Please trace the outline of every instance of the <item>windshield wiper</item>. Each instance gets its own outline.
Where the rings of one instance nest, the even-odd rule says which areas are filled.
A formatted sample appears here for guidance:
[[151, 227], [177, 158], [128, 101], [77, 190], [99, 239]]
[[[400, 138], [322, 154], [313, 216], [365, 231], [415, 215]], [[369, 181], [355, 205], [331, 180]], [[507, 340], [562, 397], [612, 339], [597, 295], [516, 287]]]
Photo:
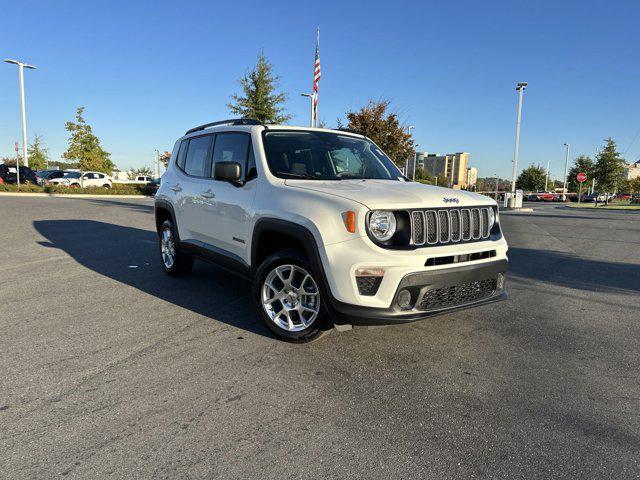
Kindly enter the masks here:
[[278, 171], [274, 173], [279, 176], [282, 176], [294, 179], [301, 179], [324, 180], [341, 180], [337, 177], [326, 178], [314, 176], [309, 174], [298, 173], [284, 172]]

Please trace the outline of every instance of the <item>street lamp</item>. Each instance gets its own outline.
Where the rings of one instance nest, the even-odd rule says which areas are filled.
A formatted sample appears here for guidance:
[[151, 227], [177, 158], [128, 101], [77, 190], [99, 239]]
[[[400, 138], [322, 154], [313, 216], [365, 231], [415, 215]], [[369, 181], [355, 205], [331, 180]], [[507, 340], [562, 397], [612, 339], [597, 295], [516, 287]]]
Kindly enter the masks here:
[[25, 101], [23, 71], [24, 68], [30, 69], [34, 69], [37, 67], [12, 59], [5, 59], [4, 61], [7, 63], [18, 65], [21, 102], [22, 124], [23, 150], [23, 164], [28, 167], [27, 142], [26, 124]]
[[566, 143], [563, 144], [566, 148], [565, 165], [564, 174], [563, 193], [562, 200], [564, 201], [566, 200], [567, 186], [567, 176], [568, 162], [569, 156], [570, 144]]
[[545, 192], [547, 192], [549, 175], [550, 165], [550, 160], [548, 160], [547, 169], [546, 168], [545, 186]]
[[313, 93], [309, 94], [305, 93], [302, 93], [301, 96], [308, 97], [309, 97], [310, 101], [310, 127], [314, 127], [314, 120], [313, 116], [314, 102], [315, 95]]
[[415, 176], [417, 159], [418, 149], [420, 145], [421, 144], [415, 144], [415, 150], [413, 162], [413, 173], [412, 180], [416, 181], [415, 180]]
[[516, 89], [518, 92], [518, 101], [517, 118], [516, 131], [515, 144], [512, 175], [511, 190], [511, 194], [515, 194], [515, 186], [519, 147], [520, 128], [521, 120], [521, 115], [523, 96], [524, 91], [527, 86], [527, 82], [518, 82]]
[[[412, 125], [410, 125], [405, 128], [407, 128], [407, 132], [410, 136], [411, 135], [411, 131], [416, 127]], [[407, 166], [406, 164], [405, 169], [408, 177], [408, 165]], [[416, 144], [414, 150], [417, 150], [418, 144]], [[414, 158], [414, 164], [415, 162], [415, 156]], [[414, 170], [415, 172], [415, 169]]]

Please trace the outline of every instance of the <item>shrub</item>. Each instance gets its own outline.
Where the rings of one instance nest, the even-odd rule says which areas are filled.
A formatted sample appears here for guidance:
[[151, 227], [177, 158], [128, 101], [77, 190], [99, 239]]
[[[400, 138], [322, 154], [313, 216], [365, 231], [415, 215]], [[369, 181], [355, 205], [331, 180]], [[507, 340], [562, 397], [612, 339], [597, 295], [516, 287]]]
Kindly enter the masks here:
[[146, 185], [124, 184], [113, 184], [112, 188], [95, 187], [79, 188], [72, 188], [64, 186], [54, 185], [47, 185], [43, 187], [36, 185], [21, 185], [19, 189], [16, 184], [10, 184], [2, 183], [0, 186], [0, 192], [30, 192], [54, 194], [81, 194], [104, 195], [154, 195], [153, 190]]

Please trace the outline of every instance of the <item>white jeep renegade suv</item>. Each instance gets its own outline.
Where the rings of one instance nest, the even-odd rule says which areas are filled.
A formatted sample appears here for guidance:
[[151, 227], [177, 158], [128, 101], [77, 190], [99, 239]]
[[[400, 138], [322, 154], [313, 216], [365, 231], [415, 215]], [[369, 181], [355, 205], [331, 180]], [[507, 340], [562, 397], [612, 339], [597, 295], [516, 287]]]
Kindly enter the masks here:
[[241, 119], [210, 123], [190, 130], [177, 141], [155, 201], [155, 216], [163, 268], [172, 277], [189, 273], [195, 258], [215, 262], [253, 281], [253, 296], [259, 316], [273, 332], [288, 340], [305, 341], [314, 338], [330, 325], [387, 324], [412, 321], [440, 313], [504, 299], [507, 244], [500, 230], [496, 202], [482, 195], [410, 182], [372, 141], [361, 135], [339, 130], [264, 125], [252, 119]]

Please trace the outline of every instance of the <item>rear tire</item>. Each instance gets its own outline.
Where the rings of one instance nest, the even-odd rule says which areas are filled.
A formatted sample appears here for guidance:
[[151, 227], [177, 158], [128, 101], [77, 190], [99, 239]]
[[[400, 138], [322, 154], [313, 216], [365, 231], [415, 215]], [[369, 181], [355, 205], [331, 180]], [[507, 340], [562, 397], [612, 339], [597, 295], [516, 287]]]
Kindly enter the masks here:
[[253, 280], [253, 296], [258, 315], [267, 327], [280, 338], [290, 342], [306, 343], [316, 339], [329, 330], [330, 321], [320, 294], [320, 277], [312, 268], [306, 256], [297, 250], [285, 250], [269, 256], [259, 267]]
[[165, 220], [161, 226], [159, 232], [159, 246], [161, 263], [165, 272], [169, 275], [175, 277], [180, 277], [186, 275], [192, 270], [194, 261], [192, 257], [185, 253], [181, 250], [177, 241], [178, 237], [173, 223], [169, 220]]

